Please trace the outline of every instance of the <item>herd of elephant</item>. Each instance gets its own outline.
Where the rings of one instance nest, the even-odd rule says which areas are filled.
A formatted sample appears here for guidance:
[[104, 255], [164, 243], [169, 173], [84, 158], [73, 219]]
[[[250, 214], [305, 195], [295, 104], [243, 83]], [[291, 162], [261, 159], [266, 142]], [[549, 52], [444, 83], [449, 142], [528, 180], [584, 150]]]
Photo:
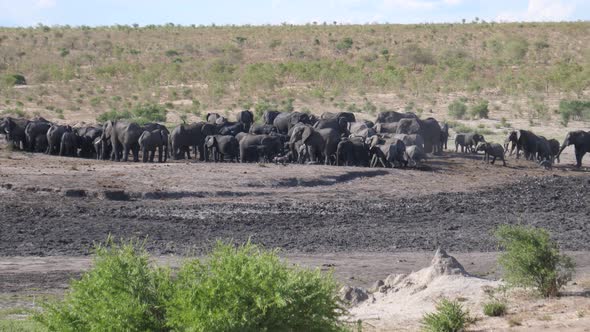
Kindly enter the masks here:
[[[191, 159], [191, 154], [202, 161], [220, 161], [296, 163], [322, 163], [328, 165], [400, 167], [415, 166], [427, 157], [427, 153], [438, 154], [446, 149], [449, 136], [449, 127], [433, 118], [420, 119], [414, 113], [380, 112], [374, 122], [366, 120], [357, 121], [354, 114], [349, 112], [323, 113], [320, 117], [302, 112], [288, 112], [266, 111], [259, 123], [255, 123], [253, 112], [246, 110], [238, 113], [236, 121], [231, 121], [215, 112], [207, 114], [206, 121], [179, 125], [170, 132], [165, 126], [157, 123], [140, 124], [123, 120], [107, 122], [100, 126], [71, 127], [52, 123], [42, 118], [28, 119], [6, 117], [0, 120], [0, 131], [13, 147], [29, 151], [106, 160], [127, 161], [131, 152], [134, 161], [139, 161], [140, 151], [144, 162], [153, 162], [157, 153], [159, 162], [166, 162], [169, 157], [176, 159]], [[502, 158], [512, 143], [511, 155], [516, 148], [517, 158], [522, 150], [526, 158], [553, 162], [568, 145], [575, 145], [577, 167], [581, 167], [582, 156], [590, 150], [590, 133], [582, 131], [570, 132], [561, 146], [556, 140], [549, 140], [525, 130], [518, 130], [511, 133], [503, 146], [495, 143], [487, 143], [481, 134], [459, 134], [455, 137], [456, 151], [460, 145], [462, 151], [471, 152], [484, 151], [486, 157]]]

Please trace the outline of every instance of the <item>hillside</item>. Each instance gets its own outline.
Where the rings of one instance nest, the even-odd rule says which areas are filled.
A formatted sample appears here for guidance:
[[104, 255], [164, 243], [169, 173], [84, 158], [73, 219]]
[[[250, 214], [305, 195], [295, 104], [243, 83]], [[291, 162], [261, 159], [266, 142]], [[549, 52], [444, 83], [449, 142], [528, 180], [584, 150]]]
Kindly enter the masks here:
[[[363, 113], [370, 117], [381, 109], [403, 109], [446, 114], [449, 103], [461, 96], [468, 105], [484, 100], [490, 101], [491, 118], [496, 113], [509, 115], [508, 119], [526, 119], [530, 122], [558, 120], [557, 111], [560, 99], [587, 99], [590, 86], [590, 22], [554, 23], [379, 25], [346, 25], [323, 24], [303, 26], [213, 27], [151, 26], [75, 27], [0, 28], [0, 112], [21, 115], [41, 115], [70, 122], [95, 120], [99, 114], [112, 110], [124, 111], [144, 103], [159, 103], [168, 110], [167, 121], [193, 120], [210, 111], [229, 112], [245, 107], [255, 108], [259, 112], [269, 107], [317, 112], [342, 109]], [[12, 74], [23, 74], [28, 85], [16, 85]]]

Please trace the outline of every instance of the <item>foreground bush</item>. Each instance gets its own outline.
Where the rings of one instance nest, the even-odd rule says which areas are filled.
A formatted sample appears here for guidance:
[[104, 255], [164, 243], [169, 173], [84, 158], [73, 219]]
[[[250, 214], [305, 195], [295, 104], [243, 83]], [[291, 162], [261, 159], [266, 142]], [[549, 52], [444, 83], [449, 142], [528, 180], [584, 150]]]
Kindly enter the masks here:
[[165, 309], [164, 304], [170, 295], [171, 286], [168, 270], [157, 268], [149, 264], [149, 256], [142, 246], [135, 242], [118, 245], [109, 239], [106, 246], [97, 246], [92, 269], [85, 273], [80, 280], [73, 281], [63, 301], [52, 304], [45, 305], [43, 313], [34, 318], [47, 327], [51, 331], [160, 331], [165, 330]]
[[275, 251], [265, 251], [254, 245], [249, 243], [237, 248], [219, 243], [204, 263], [196, 260], [188, 262], [181, 268], [174, 286], [174, 294], [168, 309], [168, 319], [170, 327], [174, 329], [196, 331], [333, 331], [342, 329], [337, 319], [342, 313], [340, 301], [337, 296], [337, 285], [331, 276], [322, 275], [319, 270], [312, 271], [290, 267], [281, 261]]
[[499, 256], [499, 263], [503, 267], [506, 280], [512, 285], [526, 287], [535, 287], [544, 297], [557, 296], [560, 288], [571, 280], [575, 265], [570, 257], [560, 254], [557, 244], [551, 238], [545, 229], [515, 225], [503, 225], [495, 232], [500, 244], [506, 251]]
[[464, 310], [461, 304], [456, 301], [451, 301], [447, 299], [442, 299], [436, 306], [436, 312], [425, 314], [422, 320], [423, 330], [430, 332], [456, 332], [463, 331], [472, 321], [467, 310]]

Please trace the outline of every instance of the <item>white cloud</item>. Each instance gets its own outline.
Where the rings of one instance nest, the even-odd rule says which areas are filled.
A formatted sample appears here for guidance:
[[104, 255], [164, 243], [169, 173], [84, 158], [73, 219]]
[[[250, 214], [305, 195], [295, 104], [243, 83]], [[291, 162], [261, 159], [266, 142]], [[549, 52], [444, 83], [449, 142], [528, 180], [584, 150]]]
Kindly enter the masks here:
[[383, 6], [388, 9], [393, 9], [398, 8], [410, 10], [432, 10], [438, 8], [442, 6], [452, 6], [460, 4], [463, 0], [383, 0]]
[[37, 0], [36, 4], [34, 5], [38, 8], [42, 8], [42, 9], [55, 7], [56, 5], [56, 0]]
[[523, 12], [504, 12], [499, 14], [496, 19], [499, 21], [560, 21], [567, 20], [574, 12], [576, 5], [572, 3], [567, 4], [560, 0], [529, 0], [527, 9]]

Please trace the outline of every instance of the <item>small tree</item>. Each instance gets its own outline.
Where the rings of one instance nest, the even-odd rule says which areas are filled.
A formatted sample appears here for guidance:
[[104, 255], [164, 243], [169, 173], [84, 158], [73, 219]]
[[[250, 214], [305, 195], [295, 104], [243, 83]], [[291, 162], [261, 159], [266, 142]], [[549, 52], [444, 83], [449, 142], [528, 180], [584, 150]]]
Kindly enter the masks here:
[[499, 263], [505, 271], [505, 277], [510, 285], [526, 287], [535, 287], [544, 297], [557, 296], [560, 288], [571, 280], [575, 267], [573, 260], [568, 256], [560, 254], [557, 244], [550, 239], [550, 235], [545, 229], [516, 225], [505, 225], [498, 228], [495, 234], [501, 247], [506, 251], [499, 256]]
[[448, 106], [449, 114], [452, 118], [458, 119], [462, 119], [465, 115], [467, 111], [467, 107], [463, 102], [459, 100], [456, 100]]
[[472, 106], [471, 109], [470, 113], [473, 118], [487, 119], [489, 114], [488, 101], [484, 100]]
[[447, 299], [442, 299], [436, 306], [436, 312], [425, 314], [422, 320], [423, 330], [430, 332], [457, 332], [462, 331], [473, 321], [469, 314], [458, 301], [451, 301]]

